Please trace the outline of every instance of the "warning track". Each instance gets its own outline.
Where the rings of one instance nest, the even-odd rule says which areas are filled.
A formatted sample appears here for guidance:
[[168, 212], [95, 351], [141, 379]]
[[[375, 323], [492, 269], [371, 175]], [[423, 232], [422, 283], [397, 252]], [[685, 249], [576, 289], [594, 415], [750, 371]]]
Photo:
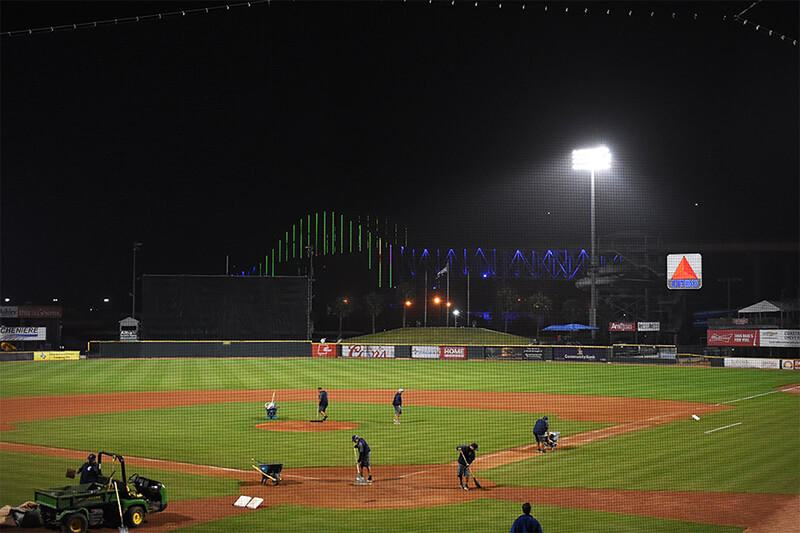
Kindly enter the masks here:
[[[334, 467], [283, 469], [281, 486], [259, 485], [258, 472], [137, 457], [125, 457], [128, 465], [242, 480], [242, 493], [264, 498], [266, 506], [311, 502], [320, 507], [360, 509], [416, 508], [452, 504], [482, 498], [587, 509], [661, 518], [747, 527], [749, 533], [795, 531], [800, 505], [800, 496], [790, 495], [535, 488], [495, 486], [488, 480], [481, 480], [486, 490], [460, 491], [455, 476], [455, 464], [379, 466], [375, 468], [376, 483], [368, 487], [352, 486], [353, 467]], [[729, 407], [696, 403], [629, 398], [476, 391], [408, 391], [404, 393], [405, 404], [472, 409], [476, 405], [489, 410], [546, 413], [570, 420], [610, 423], [609, 427], [564, 437], [560, 441], [560, 448], [572, 447], [709, 412]], [[17, 422], [86, 414], [125, 411], [144, 404], [153, 409], [180, 406], [232, 402], [262, 401], [272, 390], [247, 390], [243, 391], [202, 391], [129, 393], [2, 399], [0, 426], [4, 430], [12, 429]], [[150, 516], [140, 531], [165, 531], [252, 511], [234, 507], [230, 496], [210, 499], [170, 502], [166, 511]], [[547, 458], [534, 453], [535, 444], [480, 455], [472, 468], [477, 471], [535, 457]], [[328, 390], [337, 402], [384, 403], [393, 391], [381, 390]], [[88, 450], [71, 450], [0, 442], [0, 449], [83, 460]], [[315, 390], [280, 390], [281, 401], [315, 401]], [[300, 421], [296, 431], [322, 431], [331, 422], [315, 423]]]

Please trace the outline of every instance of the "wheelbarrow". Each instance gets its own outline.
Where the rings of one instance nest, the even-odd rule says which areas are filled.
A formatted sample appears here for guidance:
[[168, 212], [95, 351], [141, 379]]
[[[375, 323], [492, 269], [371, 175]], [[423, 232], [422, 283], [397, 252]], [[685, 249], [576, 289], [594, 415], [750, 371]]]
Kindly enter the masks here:
[[281, 478], [280, 474], [283, 467], [283, 463], [267, 463], [254, 459], [251, 460], [255, 463], [251, 466], [261, 473], [261, 484], [266, 484], [269, 479], [275, 486], [279, 485]]

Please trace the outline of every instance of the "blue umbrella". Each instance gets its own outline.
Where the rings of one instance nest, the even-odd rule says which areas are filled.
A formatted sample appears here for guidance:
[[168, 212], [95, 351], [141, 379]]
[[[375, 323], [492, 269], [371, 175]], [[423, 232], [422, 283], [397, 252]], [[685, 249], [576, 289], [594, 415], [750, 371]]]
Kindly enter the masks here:
[[598, 329], [598, 328], [575, 323], [563, 325], [552, 325], [547, 327], [542, 330], [544, 331], [569, 331], [590, 330], [594, 330]]

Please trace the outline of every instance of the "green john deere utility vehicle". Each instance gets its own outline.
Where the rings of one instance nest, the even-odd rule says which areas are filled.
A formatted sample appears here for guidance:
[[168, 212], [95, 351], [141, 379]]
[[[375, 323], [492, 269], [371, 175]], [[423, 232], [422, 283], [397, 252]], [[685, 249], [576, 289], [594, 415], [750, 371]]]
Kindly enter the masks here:
[[[116, 454], [100, 451], [98, 458], [101, 474], [96, 482], [35, 491], [35, 502], [43, 524], [48, 528], [59, 529], [66, 533], [85, 533], [89, 526], [126, 527], [136, 528], [143, 523], [147, 514], [162, 511], [166, 508], [166, 489], [162, 483], [133, 474], [130, 478], [127, 477], [124, 458]], [[103, 466], [112, 471], [106, 475], [103, 471]], [[119, 467], [119, 476], [115, 479]], [[107, 459], [104, 465], [103, 458]]]

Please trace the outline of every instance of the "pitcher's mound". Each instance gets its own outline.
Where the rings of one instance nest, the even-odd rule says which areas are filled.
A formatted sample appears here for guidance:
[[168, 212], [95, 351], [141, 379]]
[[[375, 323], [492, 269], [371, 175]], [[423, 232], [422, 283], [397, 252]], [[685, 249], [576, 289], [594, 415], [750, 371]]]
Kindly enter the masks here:
[[354, 429], [360, 426], [358, 424], [350, 422], [334, 421], [328, 421], [315, 423], [307, 421], [279, 421], [262, 423], [254, 427], [258, 429], [275, 431], [296, 432], [315, 432]]

